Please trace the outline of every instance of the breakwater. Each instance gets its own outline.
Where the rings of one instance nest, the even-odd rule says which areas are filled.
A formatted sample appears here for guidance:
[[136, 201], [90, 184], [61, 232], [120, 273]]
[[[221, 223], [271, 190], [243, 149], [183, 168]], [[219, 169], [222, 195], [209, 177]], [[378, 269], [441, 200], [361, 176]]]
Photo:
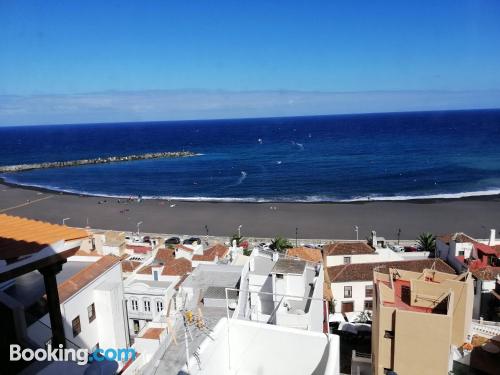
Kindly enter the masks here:
[[165, 158], [177, 158], [198, 156], [198, 154], [188, 151], [181, 151], [177, 152], [162, 152], [133, 155], [123, 156], [114, 156], [86, 159], [67, 161], [44, 162], [40, 163], [24, 164], [4, 166], [0, 166], [0, 173], [13, 172], [18, 172], [39, 169], [58, 168], [79, 166], [111, 163], [124, 162], [143, 160]]

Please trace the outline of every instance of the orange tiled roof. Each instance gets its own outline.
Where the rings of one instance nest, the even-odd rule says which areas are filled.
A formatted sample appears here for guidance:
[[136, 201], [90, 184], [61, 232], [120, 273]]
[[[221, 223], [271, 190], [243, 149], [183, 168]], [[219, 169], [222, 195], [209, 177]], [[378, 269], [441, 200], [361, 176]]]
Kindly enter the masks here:
[[159, 340], [159, 338], [161, 334], [164, 330], [164, 328], [150, 328], [146, 330], [146, 332], [139, 338], [148, 339], [154, 339]]
[[416, 272], [421, 272], [425, 269], [431, 269], [434, 265], [435, 270], [446, 273], [455, 274], [455, 270], [440, 258], [434, 259], [426, 258], [428, 259], [423, 259], [399, 261], [394, 261], [370, 263], [353, 263], [328, 267], [327, 271], [330, 281], [338, 283], [342, 282], [367, 281], [373, 280], [373, 274], [375, 268], [381, 273], [388, 273], [390, 267], [391, 268]]
[[339, 242], [327, 245], [323, 249], [324, 253], [328, 256], [344, 255], [363, 254], [374, 254], [374, 249], [369, 246], [366, 242], [360, 242]]
[[168, 261], [174, 258], [175, 258], [175, 254], [173, 250], [165, 248], [161, 248], [160, 250], [159, 248], [155, 256], [155, 261], [157, 262], [166, 264]]
[[0, 259], [11, 259], [21, 256], [35, 253], [50, 245], [62, 240], [67, 241], [86, 238], [90, 235], [84, 230], [20, 217], [0, 214]]
[[175, 245], [175, 249], [179, 249], [189, 252], [194, 252], [194, 250], [193, 249], [182, 244], [177, 244], [179, 245]]
[[121, 263], [121, 267], [123, 272], [127, 272], [128, 273], [132, 272], [136, 269], [141, 265], [141, 262], [137, 261], [126, 260], [122, 260]]
[[192, 260], [197, 261], [214, 261], [216, 257], [221, 258], [222, 258], [228, 253], [229, 249], [225, 246], [221, 244], [216, 244], [211, 247], [205, 250], [203, 255], [194, 255], [192, 259]]
[[150, 265], [146, 265], [148, 266], [145, 266], [136, 272], [139, 274], [151, 274], [152, 272], [152, 266]]
[[120, 262], [120, 258], [112, 255], [107, 255], [102, 257], [102, 258], [83, 269], [62, 283], [58, 285], [59, 298], [61, 303], [69, 298], [94, 280], [103, 273], [115, 265]]
[[306, 261], [315, 263], [322, 262], [322, 257], [321, 250], [304, 247], [298, 247], [296, 248], [292, 248], [287, 250], [287, 255], [290, 256], [299, 258]]
[[166, 264], [162, 272], [162, 275], [169, 276], [182, 276], [192, 271], [192, 264], [190, 260], [183, 258], [177, 259], [170, 259]]

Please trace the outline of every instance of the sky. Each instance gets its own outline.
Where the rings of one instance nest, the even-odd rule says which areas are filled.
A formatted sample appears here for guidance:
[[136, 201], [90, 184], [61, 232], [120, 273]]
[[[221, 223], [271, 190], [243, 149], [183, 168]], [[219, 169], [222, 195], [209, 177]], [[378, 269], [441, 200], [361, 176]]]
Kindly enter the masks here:
[[380, 0], [254, 1], [150, 0], [146, 1], [38, 0], [0, 0], [0, 125], [242, 117], [500, 107], [500, 1], [494, 0]]

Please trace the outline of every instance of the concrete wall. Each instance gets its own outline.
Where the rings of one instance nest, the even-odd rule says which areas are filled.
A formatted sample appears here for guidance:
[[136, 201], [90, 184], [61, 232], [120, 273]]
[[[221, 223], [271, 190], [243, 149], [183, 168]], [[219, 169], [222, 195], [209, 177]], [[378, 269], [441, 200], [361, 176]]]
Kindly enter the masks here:
[[213, 375], [246, 374], [272, 375], [279, 374], [297, 375], [308, 374], [321, 374], [332, 375], [339, 374], [339, 340], [338, 336], [300, 330], [239, 320], [229, 320], [229, 328], [227, 319], [222, 319], [216, 326], [212, 335], [216, 341], [208, 339], [202, 343], [199, 350], [202, 370], [201, 371], [193, 358], [190, 362], [190, 374], [197, 374]]
[[399, 374], [418, 375], [422, 374], [435, 375], [448, 374], [452, 321], [448, 315], [428, 314], [423, 314], [409, 311], [397, 310], [395, 313], [394, 336], [394, 365], [393, 370]]

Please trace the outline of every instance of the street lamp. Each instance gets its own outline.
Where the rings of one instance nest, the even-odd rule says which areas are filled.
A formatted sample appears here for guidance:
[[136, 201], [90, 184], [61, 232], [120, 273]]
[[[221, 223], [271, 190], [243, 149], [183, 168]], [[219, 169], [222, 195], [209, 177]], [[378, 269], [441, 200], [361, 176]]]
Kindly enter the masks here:
[[296, 227], [295, 236], [296, 247], [298, 247], [298, 227]]
[[238, 228], [238, 237], [241, 238], [241, 231], [242, 225], [239, 225]]
[[137, 223], [137, 235], [139, 235], [140, 231], [140, 225], [144, 222], [141, 221]]
[[62, 225], [65, 225], [65, 222], [68, 220], [70, 220], [69, 216], [68, 218], [63, 218], [62, 221]]
[[399, 228], [397, 234], [398, 242], [398, 246], [400, 243], [400, 238], [401, 232], [401, 228]]
[[356, 232], [356, 239], [358, 242], [359, 238], [359, 228], [356, 224], [354, 227], [354, 231]]

